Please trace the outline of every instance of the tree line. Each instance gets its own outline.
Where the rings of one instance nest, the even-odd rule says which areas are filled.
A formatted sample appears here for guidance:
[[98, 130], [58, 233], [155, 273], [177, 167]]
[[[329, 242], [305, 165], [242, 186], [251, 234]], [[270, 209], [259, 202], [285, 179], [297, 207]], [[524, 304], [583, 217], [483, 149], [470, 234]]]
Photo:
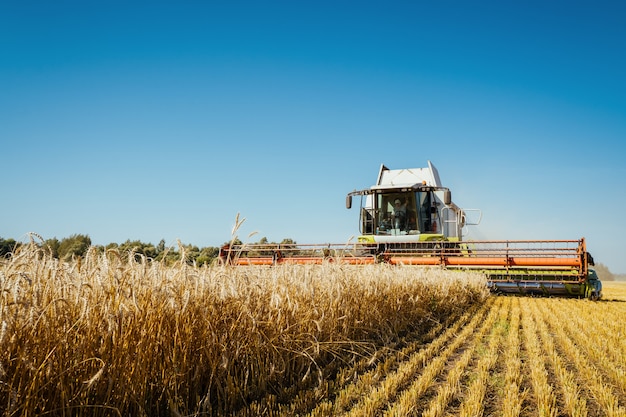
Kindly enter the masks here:
[[[110, 243], [106, 245], [92, 245], [91, 238], [84, 234], [74, 234], [68, 237], [60, 239], [55, 238], [47, 239], [37, 243], [41, 247], [49, 252], [53, 257], [65, 261], [83, 257], [92, 246], [97, 251], [102, 252], [113, 249], [123, 253], [132, 253], [137, 261], [143, 258], [156, 261], [164, 261], [168, 264], [179, 261], [184, 254], [186, 263], [200, 265], [209, 264], [219, 256], [219, 247], [200, 247], [189, 244], [181, 244], [176, 247], [167, 247], [164, 238], [156, 245], [138, 240], [128, 240], [120, 244], [116, 243]], [[0, 237], [0, 257], [5, 257], [17, 250], [24, 244], [13, 239]]]
[[[84, 257], [90, 247], [94, 247], [96, 251], [103, 252], [109, 250], [116, 250], [121, 253], [131, 253], [138, 262], [143, 258], [153, 261], [164, 261], [167, 265], [180, 261], [183, 255], [187, 264], [200, 266], [211, 263], [219, 257], [220, 247], [214, 247], [210, 246], [201, 248], [195, 245], [178, 243], [177, 247], [167, 246], [165, 240], [161, 239], [157, 245], [136, 240], [127, 240], [121, 244], [111, 243], [105, 246], [101, 245], [93, 245], [90, 236], [83, 234], [74, 234], [60, 240], [56, 238], [47, 239], [37, 243], [54, 257], [64, 261], [69, 261], [76, 258]], [[17, 250], [24, 244], [13, 239], [0, 237], [0, 257], [5, 257]], [[281, 240], [281, 244], [289, 243], [293, 244], [297, 243], [289, 238]], [[257, 243], [265, 244], [270, 243], [267, 238], [263, 237]], [[242, 243], [238, 238], [231, 242], [225, 242], [224, 245], [231, 243], [236, 244]]]

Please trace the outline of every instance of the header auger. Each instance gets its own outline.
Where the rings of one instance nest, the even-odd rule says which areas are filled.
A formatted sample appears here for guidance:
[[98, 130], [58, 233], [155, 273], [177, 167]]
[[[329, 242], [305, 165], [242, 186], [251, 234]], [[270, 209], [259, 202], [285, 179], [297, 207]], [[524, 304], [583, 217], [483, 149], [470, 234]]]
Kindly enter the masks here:
[[442, 186], [436, 168], [428, 161], [428, 168], [391, 170], [381, 164], [376, 184], [368, 189], [352, 192], [347, 195], [346, 207], [351, 209], [354, 197], [360, 197], [360, 234], [356, 242], [344, 244], [261, 244], [225, 245], [220, 252], [221, 262], [237, 265], [319, 264], [323, 262], [338, 262], [356, 265], [372, 264], [380, 262], [427, 267], [441, 267], [446, 269], [479, 271], [487, 275], [489, 289], [497, 293], [508, 293], [584, 297], [595, 300], [601, 298], [602, 286], [593, 268], [593, 259], [587, 251], [584, 238], [579, 240], [463, 241], [463, 235], [467, 226], [479, 224], [481, 217], [480, 210], [460, 208], [452, 202], [450, 189]]

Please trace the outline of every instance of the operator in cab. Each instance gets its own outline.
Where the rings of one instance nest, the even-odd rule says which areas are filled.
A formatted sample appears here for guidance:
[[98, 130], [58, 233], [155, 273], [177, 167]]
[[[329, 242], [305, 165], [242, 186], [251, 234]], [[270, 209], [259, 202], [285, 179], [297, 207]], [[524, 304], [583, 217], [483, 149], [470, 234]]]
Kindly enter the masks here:
[[395, 198], [394, 203], [393, 223], [395, 229], [406, 229], [406, 218], [407, 210], [406, 203], [403, 203], [399, 198]]

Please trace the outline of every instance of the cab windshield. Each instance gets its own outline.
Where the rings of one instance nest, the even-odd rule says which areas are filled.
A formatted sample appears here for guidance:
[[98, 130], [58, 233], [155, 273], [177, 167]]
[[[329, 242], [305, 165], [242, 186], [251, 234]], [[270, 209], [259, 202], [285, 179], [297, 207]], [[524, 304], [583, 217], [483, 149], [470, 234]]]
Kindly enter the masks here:
[[439, 214], [437, 208], [438, 203], [432, 191], [405, 191], [407, 192], [389, 193], [384, 193], [376, 195], [376, 205], [375, 210], [377, 214], [375, 234], [384, 235], [411, 234], [428, 233], [437, 233], [437, 226]]

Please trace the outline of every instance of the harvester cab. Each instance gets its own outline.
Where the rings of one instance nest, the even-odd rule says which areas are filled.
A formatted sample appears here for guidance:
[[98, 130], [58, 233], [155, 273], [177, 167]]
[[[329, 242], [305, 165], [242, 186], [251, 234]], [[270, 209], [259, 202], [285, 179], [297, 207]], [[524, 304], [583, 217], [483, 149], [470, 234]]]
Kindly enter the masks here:
[[465, 226], [479, 224], [481, 215], [479, 210], [473, 209], [475, 221], [469, 222], [465, 211], [452, 202], [450, 189], [442, 186], [438, 172], [432, 163], [428, 160], [428, 167], [424, 168], [401, 169], [391, 170], [383, 164], [380, 168], [376, 184], [367, 189], [348, 193], [346, 207], [351, 209], [354, 196], [361, 196], [360, 213], [360, 235], [357, 241], [365, 243], [434, 241], [438, 240], [457, 241], [461, 240]]

